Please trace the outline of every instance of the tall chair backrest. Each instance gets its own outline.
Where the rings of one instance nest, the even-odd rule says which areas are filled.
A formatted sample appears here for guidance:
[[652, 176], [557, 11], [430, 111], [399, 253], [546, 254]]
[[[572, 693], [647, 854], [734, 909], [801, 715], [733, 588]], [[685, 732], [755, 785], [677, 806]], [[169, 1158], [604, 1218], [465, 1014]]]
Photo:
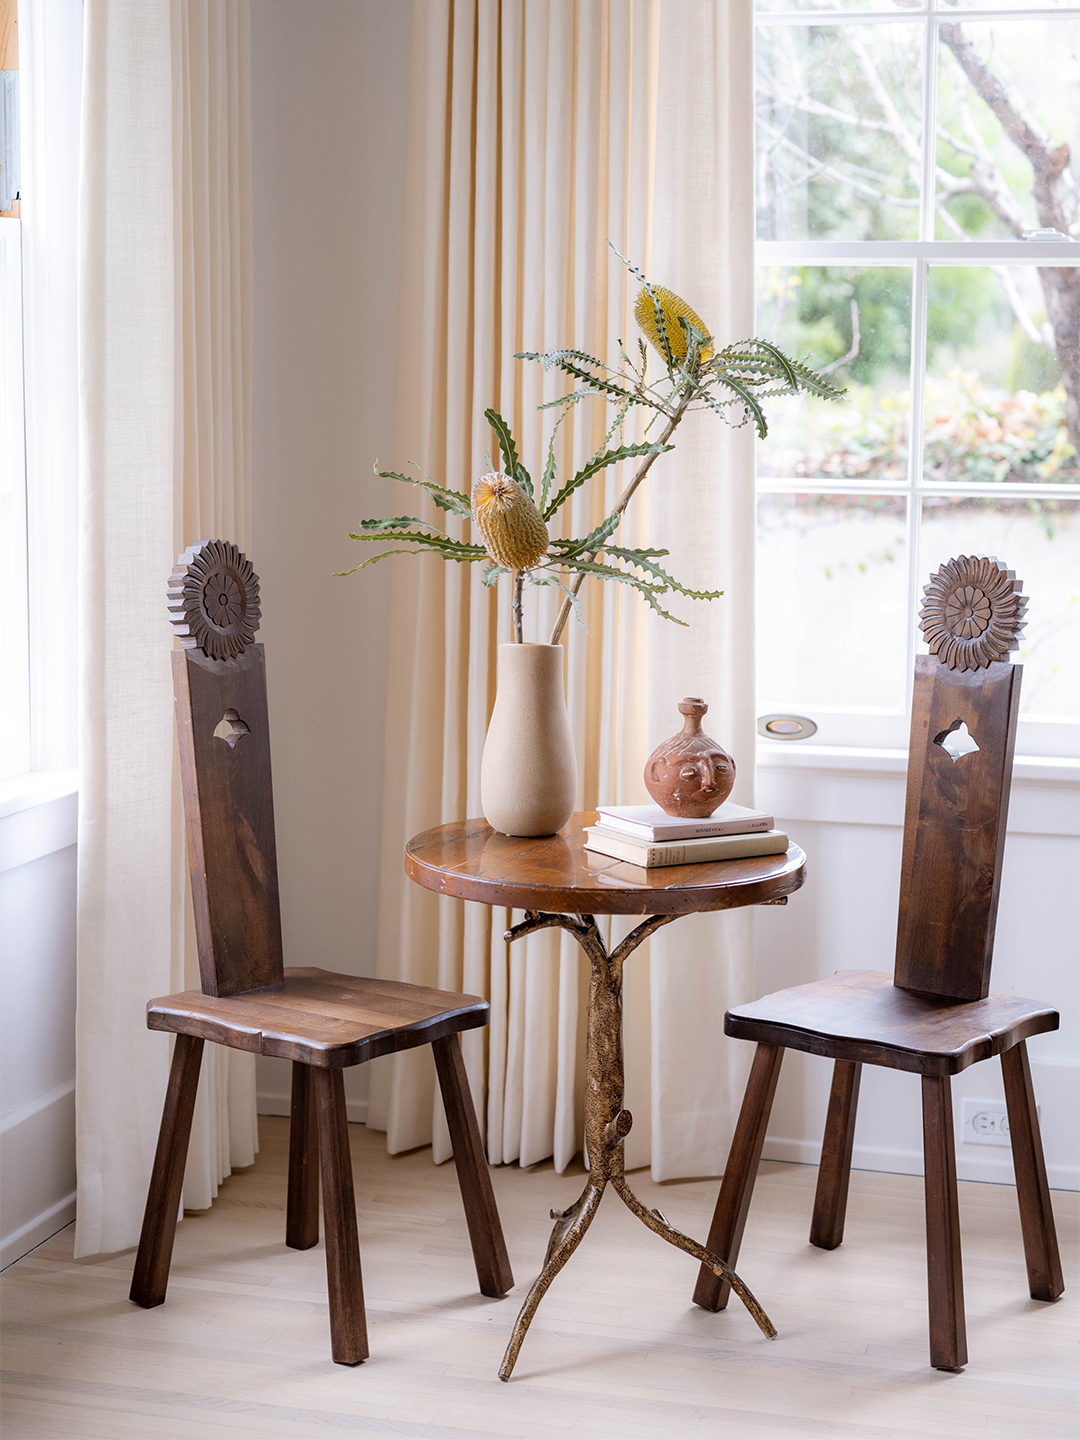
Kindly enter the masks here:
[[222, 997], [284, 982], [265, 674], [264, 647], [252, 642], [259, 622], [259, 581], [248, 559], [230, 542], [209, 539], [182, 553], [168, 583], [168, 607], [181, 647], [172, 656], [188, 859], [192, 887], [202, 993]]
[[960, 556], [943, 565], [925, 588], [920, 625], [932, 653], [917, 657], [914, 683], [894, 985], [901, 988], [959, 1000], [978, 1000], [988, 995], [1019, 701], [1022, 666], [1008, 663], [1009, 651], [1017, 648], [1027, 602], [1013, 573], [994, 557]]

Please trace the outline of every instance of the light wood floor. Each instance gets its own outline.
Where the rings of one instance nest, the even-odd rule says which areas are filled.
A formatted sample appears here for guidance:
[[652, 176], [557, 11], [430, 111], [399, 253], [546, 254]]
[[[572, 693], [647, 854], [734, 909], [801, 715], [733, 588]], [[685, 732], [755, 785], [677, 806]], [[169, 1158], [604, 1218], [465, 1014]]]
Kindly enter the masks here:
[[[4, 1439], [153, 1440], [390, 1435], [439, 1440], [613, 1437], [617, 1440], [682, 1440], [682, 1436], [767, 1440], [806, 1435], [831, 1440], [1029, 1440], [1076, 1436], [1078, 1195], [1054, 1195], [1069, 1289], [1055, 1306], [1029, 1300], [1013, 1190], [961, 1183], [970, 1362], [962, 1375], [927, 1368], [922, 1186], [919, 1178], [855, 1172], [846, 1239], [840, 1250], [827, 1254], [806, 1244], [815, 1168], [764, 1164], [739, 1268], [778, 1325], [780, 1339], [767, 1343], [738, 1303], [716, 1316], [690, 1305], [695, 1263], [650, 1234], [611, 1195], [581, 1247], [542, 1305], [509, 1386], [495, 1374], [516, 1310], [545, 1250], [550, 1205], [566, 1206], [581, 1188], [580, 1171], [497, 1169], [494, 1181], [519, 1286], [502, 1302], [478, 1296], [452, 1165], [433, 1167], [428, 1150], [389, 1159], [382, 1136], [351, 1126], [372, 1358], [354, 1370], [329, 1362], [323, 1247], [299, 1254], [283, 1245], [286, 1120], [263, 1120], [259, 1163], [227, 1181], [213, 1210], [188, 1216], [179, 1228], [168, 1301], [144, 1312], [126, 1300], [134, 1252], [73, 1262], [70, 1228], [9, 1269], [3, 1276]], [[654, 1185], [643, 1171], [631, 1178], [638, 1193], [686, 1232], [705, 1237], [717, 1181]]]

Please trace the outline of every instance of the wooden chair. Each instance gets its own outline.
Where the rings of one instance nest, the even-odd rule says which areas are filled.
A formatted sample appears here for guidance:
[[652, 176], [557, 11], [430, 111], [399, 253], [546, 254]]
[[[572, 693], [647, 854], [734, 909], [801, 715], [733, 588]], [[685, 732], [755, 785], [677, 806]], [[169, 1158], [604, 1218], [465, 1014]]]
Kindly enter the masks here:
[[259, 585], [249, 561], [232, 544], [212, 539], [183, 553], [170, 580], [169, 610], [183, 646], [172, 657], [188, 850], [202, 989], [151, 1000], [146, 1014], [149, 1028], [177, 1034], [130, 1298], [148, 1309], [165, 1297], [204, 1040], [293, 1061], [286, 1245], [309, 1249], [319, 1242], [319, 1174], [321, 1170], [333, 1360], [353, 1366], [369, 1355], [342, 1070], [387, 1053], [431, 1043], [450, 1131], [480, 1289], [485, 1296], [500, 1297], [514, 1286], [457, 1033], [487, 1024], [490, 1006], [481, 998], [385, 980], [363, 979], [310, 967], [283, 969], [263, 645], [252, 643], [259, 616]]
[[[920, 623], [932, 653], [916, 660], [895, 971], [893, 977], [873, 971], [846, 971], [734, 1008], [725, 1017], [725, 1034], [758, 1042], [707, 1245], [733, 1267], [738, 1255], [784, 1049], [793, 1047], [835, 1061], [810, 1237], [813, 1245], [832, 1250], [842, 1242], [861, 1067], [868, 1063], [920, 1074], [922, 1083], [931, 1365], [957, 1371], [967, 1360], [950, 1076], [987, 1057], [1001, 1055], [1029, 1286], [1033, 1299], [1055, 1301], [1064, 1289], [1025, 1040], [1058, 1027], [1057, 1011], [1037, 1001], [988, 993], [1022, 668], [1007, 662], [1027, 605], [1015, 576], [994, 558], [962, 556], [943, 565], [926, 588]], [[693, 1299], [714, 1311], [726, 1306], [729, 1288], [703, 1267]]]

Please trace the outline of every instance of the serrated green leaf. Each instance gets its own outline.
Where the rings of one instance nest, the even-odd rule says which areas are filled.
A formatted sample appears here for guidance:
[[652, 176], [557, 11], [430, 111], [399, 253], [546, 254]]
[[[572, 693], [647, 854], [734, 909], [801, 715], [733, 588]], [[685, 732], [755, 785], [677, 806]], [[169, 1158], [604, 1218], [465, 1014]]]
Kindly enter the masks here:
[[681, 368], [691, 374], [696, 374], [698, 361], [702, 350], [713, 343], [713, 337], [696, 327], [684, 316], [678, 314], [677, 319], [685, 335], [687, 344], [686, 355]]
[[547, 507], [550, 490], [556, 474], [555, 442], [560, 428], [572, 407], [573, 401], [562, 410], [552, 429], [549, 439], [546, 461], [542, 477], [539, 507], [543, 515]]
[[510, 427], [500, 414], [491, 407], [484, 411], [485, 417], [497, 435], [501, 452], [503, 456], [505, 473], [518, 482], [530, 497], [533, 498], [533, 487], [530, 475], [520, 460]]
[[697, 592], [684, 585], [655, 563], [654, 557], [666, 556], [670, 552], [662, 549], [630, 549], [614, 546], [606, 546], [606, 553], [619, 557], [653, 575], [667, 586], [691, 598], [703, 600], [711, 600], [720, 597], [725, 593], [721, 590]]
[[585, 398], [604, 398], [603, 392], [595, 388], [585, 388], [573, 391], [541, 404], [537, 407], [540, 411], [566, 406], [572, 406]]
[[393, 478], [408, 484], [416, 485], [426, 490], [432, 497], [437, 506], [444, 510], [466, 516], [471, 515], [471, 508], [468, 496], [459, 492], [450, 490], [438, 484], [426, 476], [413, 476], [399, 472], [380, 470], [376, 459], [373, 472], [381, 478]]
[[413, 555], [419, 552], [412, 550], [390, 550], [371, 557], [359, 565], [343, 572], [332, 572], [334, 578], [345, 577], [356, 573], [384, 559], [397, 554], [408, 554]]
[[410, 516], [363, 519], [359, 522], [359, 526], [362, 531], [388, 531], [404, 528], [414, 524], [426, 527], [438, 535], [444, 534], [435, 525], [418, 517]]
[[667, 331], [665, 318], [662, 307], [656, 296], [652, 286], [649, 282], [644, 281], [646, 289], [653, 307], [654, 315], [664, 357], [670, 371], [674, 364], [674, 357]]
[[534, 352], [523, 352], [514, 358], [540, 361], [546, 369], [556, 367], [595, 390], [602, 391], [605, 395], [616, 396], [633, 404], [646, 403], [619, 385], [599, 375], [592, 374], [573, 362], [577, 359], [603, 370], [608, 369], [600, 361], [584, 352], [572, 350], [557, 350], [542, 354]]
[[549, 519], [569, 497], [579, 487], [594, 474], [605, 467], [624, 459], [651, 454], [657, 454], [673, 449], [673, 446], [656, 443], [640, 443], [603, 451], [593, 457], [563, 488], [543, 512], [544, 520]]
[[604, 547], [606, 539], [616, 531], [622, 521], [622, 512], [613, 511], [597, 528], [582, 540], [559, 540], [551, 541], [559, 556], [571, 557], [586, 554], [594, 554]]
[[798, 361], [793, 360], [770, 342], [756, 337], [727, 347], [715, 357], [708, 367], [721, 379], [729, 375], [742, 380], [744, 384], [766, 384], [780, 382], [784, 388], [781, 393], [795, 393], [802, 390], [830, 399], [840, 399], [846, 392]]
[[614, 567], [581, 558], [574, 558], [565, 562], [565, 568], [575, 572], [581, 572], [619, 581], [634, 588], [644, 595], [652, 609], [662, 617], [685, 627], [685, 622], [672, 615], [661, 607], [656, 597], [666, 592], [668, 586], [664, 584], [654, 585], [645, 580]]
[[482, 574], [482, 584], [489, 587], [496, 584], [500, 576], [510, 572], [504, 567], [496, 564], [486, 567]]
[[[768, 431], [765, 415], [753, 393], [746, 386], [731, 375], [718, 375], [718, 382], [733, 391], [743, 405], [745, 418], [741, 423], [745, 424], [750, 418], [754, 420], [759, 438], [766, 438]], [[701, 384], [695, 382], [694, 386], [695, 394], [724, 419], [726, 423], [731, 423], [723, 412], [721, 405]]]
[[559, 365], [563, 359], [578, 360], [606, 371], [608, 367], [595, 356], [573, 347], [561, 347], [543, 353], [533, 352], [522, 352], [515, 355], [515, 359], [539, 361], [546, 371]]
[[487, 553], [482, 546], [455, 540], [439, 532], [433, 534], [407, 532], [391, 529], [385, 532], [379, 532], [359, 534], [350, 533], [348, 538], [362, 542], [383, 539], [405, 540], [417, 545], [444, 554], [447, 558], [461, 561], [471, 561], [483, 559]]

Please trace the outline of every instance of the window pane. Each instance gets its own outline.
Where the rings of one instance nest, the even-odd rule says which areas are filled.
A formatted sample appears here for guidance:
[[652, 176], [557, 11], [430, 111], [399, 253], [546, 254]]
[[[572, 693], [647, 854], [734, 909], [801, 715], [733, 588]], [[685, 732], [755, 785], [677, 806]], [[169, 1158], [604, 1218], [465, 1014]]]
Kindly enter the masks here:
[[764, 26], [757, 33], [757, 176], [758, 236], [762, 239], [898, 240], [917, 237], [919, 212], [922, 26], [890, 23], [876, 25]]
[[1015, 10], [1044, 9], [1075, 9], [1075, 0], [947, 0], [948, 5], [961, 9], [970, 8], [982, 10], [996, 10], [1000, 9]]
[[1015, 657], [1025, 665], [1021, 694], [1021, 713], [1059, 718], [1080, 717], [1080, 499], [987, 499], [933, 496], [923, 500], [919, 574], [930, 575], [948, 558], [961, 554], [991, 554], [1009, 566], [1024, 583], [1024, 592], [1029, 598], [1025, 625]]
[[[1068, 235], [1080, 217], [1080, 21], [1065, 17], [992, 22], [942, 23], [939, 30], [937, 238], [1015, 239], [1026, 229], [1050, 227]], [[1037, 206], [1035, 190], [1043, 192]]]
[[[845, 11], [898, 9], [906, 12], [925, 10], [925, 0], [756, 0], [755, 10], [760, 14], [785, 11]], [[1071, 3], [1071, 0], [1061, 0], [1061, 3]]]
[[906, 499], [892, 496], [762, 494], [758, 501], [757, 691], [765, 704], [904, 710], [906, 690], [907, 632]]
[[903, 482], [907, 475], [911, 294], [911, 268], [806, 267], [760, 267], [758, 277], [758, 332], [775, 340], [786, 352], [818, 368], [836, 366], [829, 378], [849, 391], [840, 402], [803, 397], [779, 398], [769, 401], [769, 436], [758, 448], [758, 474], [769, 477], [842, 479], [863, 482]]
[[1080, 269], [1073, 267], [942, 267], [929, 270], [924, 479], [935, 482], [1077, 483], [1080, 479], [1080, 341], [1076, 328], [1080, 307]]

